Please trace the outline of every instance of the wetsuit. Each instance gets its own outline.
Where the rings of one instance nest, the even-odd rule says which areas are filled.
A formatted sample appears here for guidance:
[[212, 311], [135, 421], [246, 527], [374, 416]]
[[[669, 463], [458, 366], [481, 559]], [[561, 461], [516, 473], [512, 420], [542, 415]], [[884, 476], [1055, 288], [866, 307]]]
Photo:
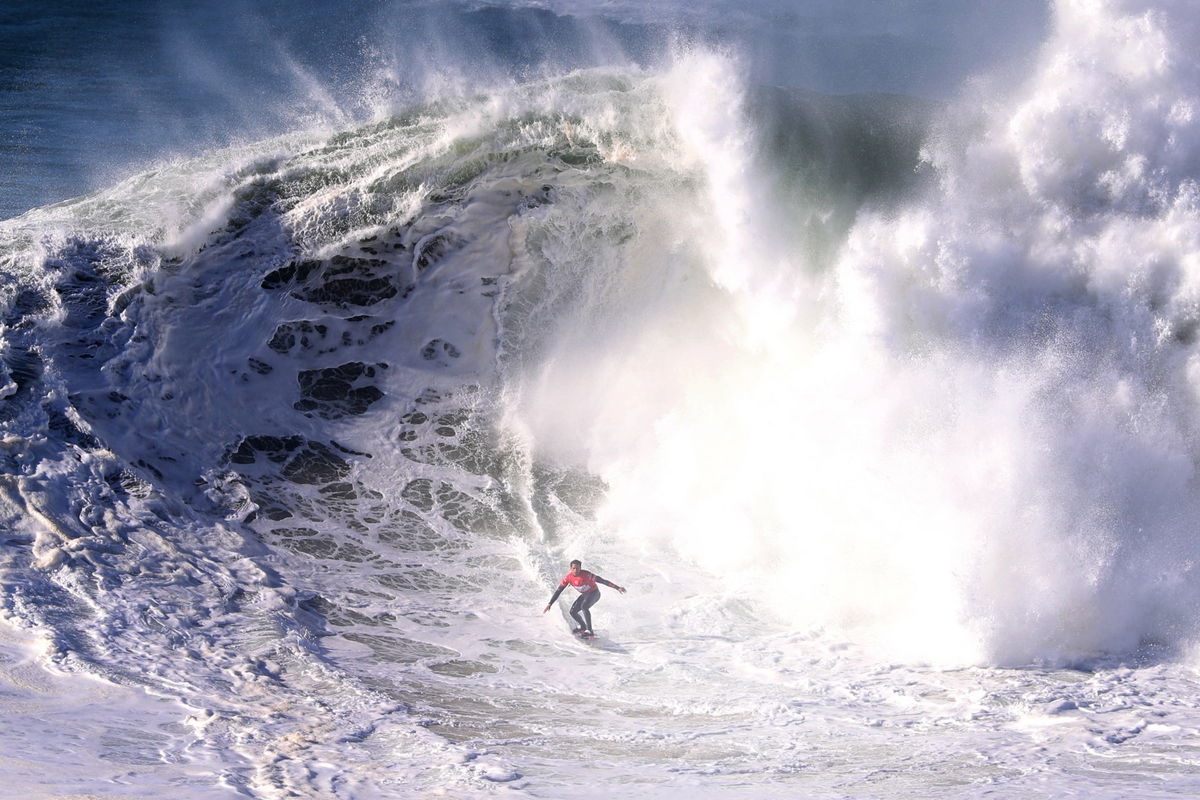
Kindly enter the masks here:
[[583, 631], [592, 632], [592, 623], [589, 609], [599, 600], [600, 594], [597, 584], [601, 584], [616, 589], [620, 589], [617, 585], [584, 569], [577, 574], [568, 573], [563, 579], [551, 598], [550, 606], [556, 601], [566, 586], [571, 585], [579, 591], [580, 595], [573, 604], [570, 610], [571, 615]]

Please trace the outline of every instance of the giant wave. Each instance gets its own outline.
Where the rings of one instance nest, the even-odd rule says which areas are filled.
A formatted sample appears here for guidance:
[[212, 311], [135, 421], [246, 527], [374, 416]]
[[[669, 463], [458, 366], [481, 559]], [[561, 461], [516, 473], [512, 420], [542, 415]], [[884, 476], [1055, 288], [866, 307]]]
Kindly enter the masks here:
[[[4, 617], [40, 642], [44, 664], [182, 702], [186, 724], [163, 725], [113, 750], [165, 784], [198, 796], [379, 796], [558, 792], [582, 773], [652, 796], [664, 786], [737, 797], [750, 774], [764, 796], [927, 795], [931, 785], [1020, 784], [1036, 746], [1103, 796], [1127, 773], [1155, 775], [1166, 796], [1191, 784], [1172, 734], [1198, 722], [1171, 700], [1190, 690], [1196, 602], [1196, 194], [1194, 31], [1180, 5], [1062, 3], [1035, 66], [1022, 81], [943, 104], [892, 95], [836, 96], [746, 85], [747, 66], [731, 50], [681, 42], [665, 65], [594, 67], [447, 94], [339, 130], [290, 133], [158, 166], [91, 195], [30, 211], [2, 224]], [[612, 646], [583, 652], [535, 612], [572, 556], [632, 587], [596, 608]], [[956, 761], [956, 738], [1018, 737], [975, 762]], [[1133, 766], [1076, 764], [1134, 740]], [[1133, 694], [1168, 720], [1152, 724], [1118, 699]], [[568, 705], [589, 718], [584, 730], [559, 730]], [[932, 747], [930, 760], [907, 772], [916, 746]], [[197, 779], [179, 780], [168, 765], [189, 764]]]

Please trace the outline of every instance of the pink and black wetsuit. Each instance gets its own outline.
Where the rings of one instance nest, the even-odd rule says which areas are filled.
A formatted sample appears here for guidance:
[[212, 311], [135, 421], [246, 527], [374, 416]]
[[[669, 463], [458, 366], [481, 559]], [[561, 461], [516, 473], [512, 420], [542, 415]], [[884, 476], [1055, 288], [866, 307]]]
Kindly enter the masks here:
[[617, 585], [597, 575], [586, 570], [581, 570], [578, 574], [568, 573], [563, 579], [549, 601], [551, 605], [556, 601], [564, 589], [570, 584], [581, 593], [570, 608], [570, 614], [583, 631], [592, 631], [592, 623], [589, 609], [601, 598], [597, 583], [616, 589]]

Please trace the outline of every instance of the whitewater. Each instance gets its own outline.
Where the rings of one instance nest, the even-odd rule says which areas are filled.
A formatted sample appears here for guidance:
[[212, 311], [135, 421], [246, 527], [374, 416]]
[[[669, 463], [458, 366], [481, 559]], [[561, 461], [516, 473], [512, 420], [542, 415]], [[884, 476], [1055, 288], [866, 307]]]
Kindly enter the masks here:
[[[256, 94], [236, 55], [195, 55], [194, 24], [239, 46], [278, 9], [176, 20], [168, 44], [206, 88], [179, 101], [189, 116], [228, 85], [222, 119], [177, 135], [168, 109], [125, 143], [92, 121], [114, 159], [82, 183], [56, 154], [10, 146], [0, 265], [0, 798], [666, 798], [1176, 798], [1200, 793], [1200, 87], [1200, 16], [1183, 0], [1062, 0], [1024, 4], [1005, 37], [1001, 11], [948, 12], [941, 4], [696, 4], [384, 4], [342, 22], [314, 4], [304, 24], [346, 27], [353, 54], [321, 71], [279, 43], [263, 56], [280, 92]], [[629, 591], [600, 590], [594, 643], [573, 639], [566, 605], [541, 612], [572, 558]], [[903, 73], [886, 47], [909, 36], [942, 42]], [[852, 36], [870, 18], [879, 37]]]

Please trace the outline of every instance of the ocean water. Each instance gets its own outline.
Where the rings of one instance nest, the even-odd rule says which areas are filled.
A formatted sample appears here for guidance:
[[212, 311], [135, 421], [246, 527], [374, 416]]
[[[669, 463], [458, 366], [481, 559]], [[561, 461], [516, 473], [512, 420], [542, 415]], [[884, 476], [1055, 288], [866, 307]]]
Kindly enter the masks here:
[[[260, 3], [7, 4], [0, 17], [0, 665], [0, 798], [664, 798], [1175, 798], [1200, 792], [1200, 492], [1200, 59], [1200, 19], [1184, 1], [677, 3]], [[573, 557], [629, 592], [602, 591], [593, 643], [573, 639], [565, 606], [541, 612]]]

